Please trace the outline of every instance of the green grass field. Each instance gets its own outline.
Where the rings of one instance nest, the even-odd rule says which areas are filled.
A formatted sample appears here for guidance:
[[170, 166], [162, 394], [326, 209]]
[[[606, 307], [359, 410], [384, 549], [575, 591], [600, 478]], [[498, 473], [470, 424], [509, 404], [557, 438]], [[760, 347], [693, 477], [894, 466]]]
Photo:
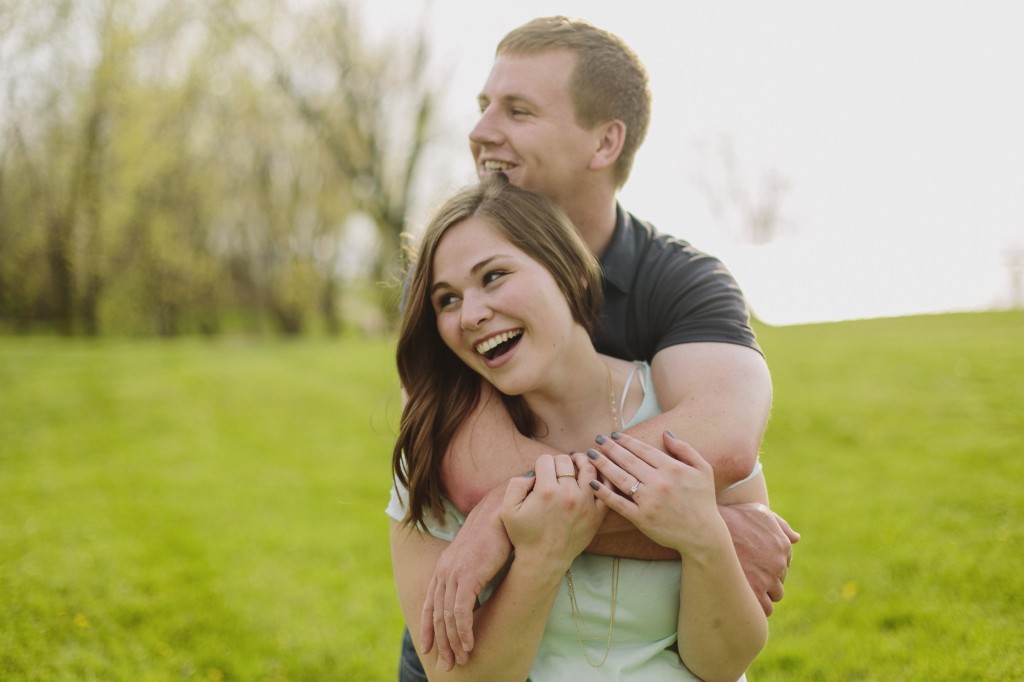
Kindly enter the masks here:
[[[393, 680], [401, 622], [391, 584], [385, 516], [390, 444], [400, 402], [387, 341], [82, 341], [0, 337], [0, 680]], [[771, 643], [749, 674], [750, 680], [1022, 680], [1024, 659], [1024, 313], [934, 316], [758, 330], [775, 377], [775, 407], [762, 455], [775, 507], [803, 533], [787, 583], [787, 596], [771, 619]]]

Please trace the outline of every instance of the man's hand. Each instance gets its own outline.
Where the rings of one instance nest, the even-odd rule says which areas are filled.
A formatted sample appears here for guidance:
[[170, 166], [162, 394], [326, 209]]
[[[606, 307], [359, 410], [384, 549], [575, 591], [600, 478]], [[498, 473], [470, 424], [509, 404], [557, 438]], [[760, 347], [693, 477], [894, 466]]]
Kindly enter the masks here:
[[772, 615], [774, 602], [780, 601], [785, 593], [783, 585], [792, 556], [792, 544], [798, 542], [800, 537], [783, 518], [771, 511], [766, 505], [758, 503], [719, 505], [719, 510], [731, 533], [738, 557], [750, 586], [759, 600], [766, 615]]
[[421, 617], [420, 637], [422, 653], [428, 653], [436, 643], [440, 657], [446, 662], [465, 663], [474, 645], [473, 626], [473, 615], [478, 596], [490, 580], [497, 575], [510, 556], [512, 547], [502, 523], [500, 514], [504, 488], [487, 495], [467, 517], [465, 524], [437, 561], [432, 579], [428, 587]]

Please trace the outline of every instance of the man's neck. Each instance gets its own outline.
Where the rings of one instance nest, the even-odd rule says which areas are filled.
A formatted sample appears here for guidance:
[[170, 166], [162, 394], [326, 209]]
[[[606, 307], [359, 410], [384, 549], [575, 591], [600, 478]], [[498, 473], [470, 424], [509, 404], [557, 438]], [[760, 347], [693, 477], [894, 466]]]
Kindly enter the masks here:
[[589, 248], [600, 259], [609, 246], [615, 229], [617, 216], [615, 196], [613, 192], [605, 198], [581, 202], [575, 206], [563, 207], [572, 221], [583, 240]]

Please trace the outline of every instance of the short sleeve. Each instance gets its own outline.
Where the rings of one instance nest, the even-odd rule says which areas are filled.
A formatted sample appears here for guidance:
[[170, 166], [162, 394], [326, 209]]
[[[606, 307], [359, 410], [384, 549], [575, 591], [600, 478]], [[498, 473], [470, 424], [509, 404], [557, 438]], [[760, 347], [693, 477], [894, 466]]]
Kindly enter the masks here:
[[[649, 297], [639, 296], [638, 300], [650, 306], [647, 319], [661, 328], [656, 335], [654, 353], [673, 345], [696, 342], [722, 342], [744, 345], [760, 351], [750, 324], [747, 302], [736, 280], [720, 260], [687, 246], [668, 247], [659, 255], [662, 267], [656, 270], [658, 277], [650, 281]], [[680, 250], [687, 251], [687, 257], [682, 257]]]
[[[427, 532], [434, 537], [448, 542], [452, 541], [465, 522], [465, 517], [447, 498], [443, 498], [444, 519], [438, 521], [431, 513], [427, 513], [424, 520]], [[396, 481], [392, 485], [388, 504], [385, 510], [386, 515], [398, 523], [402, 522], [408, 509], [408, 490], [400, 483]]]

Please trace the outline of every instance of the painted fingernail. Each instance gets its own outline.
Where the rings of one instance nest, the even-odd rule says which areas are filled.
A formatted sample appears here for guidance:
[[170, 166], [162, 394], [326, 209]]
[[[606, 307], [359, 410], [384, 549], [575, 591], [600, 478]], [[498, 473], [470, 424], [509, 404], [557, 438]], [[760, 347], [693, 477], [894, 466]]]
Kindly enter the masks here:
[[614, 431], [610, 434], [610, 436], [613, 440], [617, 440], [621, 438], [622, 434], [620, 432]]
[[596, 491], [600, 489], [600, 485], [596, 480], [592, 480], [589, 484], [592, 489]]
[[531, 470], [532, 471], [528, 471], [525, 475], [526, 478], [532, 478], [535, 476], [535, 472]]
[[606, 440], [605, 436], [601, 435], [597, 435], [594, 440], [599, 444], [603, 444], [607, 441]]
[[599, 455], [599, 454], [596, 450], [592, 449], [588, 449], [586, 454], [589, 458], [593, 459], [597, 459]]
[[674, 440], [679, 440], [671, 430], [666, 430], [666, 434], [671, 438]]

